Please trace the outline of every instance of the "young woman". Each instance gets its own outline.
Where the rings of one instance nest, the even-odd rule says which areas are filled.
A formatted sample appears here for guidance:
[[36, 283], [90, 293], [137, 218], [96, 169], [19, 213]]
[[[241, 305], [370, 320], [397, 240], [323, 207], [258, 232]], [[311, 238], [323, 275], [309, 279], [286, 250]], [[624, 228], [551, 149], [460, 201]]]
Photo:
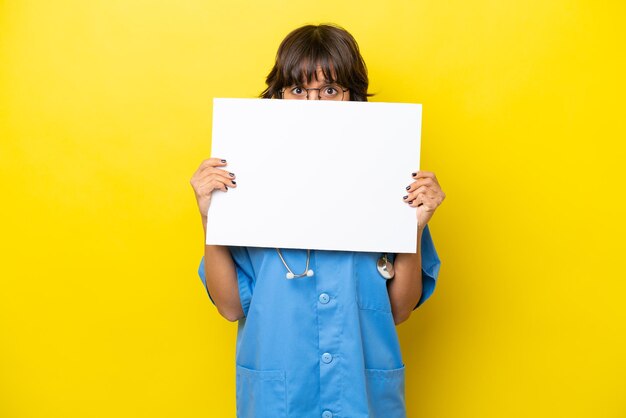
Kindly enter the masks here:
[[[407, 189], [398, 191], [398, 198], [415, 208], [418, 221], [416, 253], [389, 254], [387, 259], [380, 253], [224, 246], [207, 245], [198, 271], [209, 297], [223, 317], [231, 321], [238, 321], [236, 352], [236, 404], [238, 418], [307, 418], [311, 417], [332, 418], [406, 418], [404, 385], [405, 371], [395, 326], [409, 318], [411, 312], [427, 300], [434, 291], [440, 264], [428, 227], [428, 222], [445, 197], [433, 172], [417, 171], [407, 174]], [[274, 66], [266, 79], [267, 88], [260, 96], [265, 98], [297, 100], [343, 100], [366, 101], [368, 84], [366, 67], [354, 38], [342, 28], [332, 25], [309, 25], [294, 30], [281, 42]], [[206, 216], [213, 192], [236, 188], [236, 174], [226, 170], [227, 160], [211, 157], [202, 163], [191, 179], [206, 234]]]

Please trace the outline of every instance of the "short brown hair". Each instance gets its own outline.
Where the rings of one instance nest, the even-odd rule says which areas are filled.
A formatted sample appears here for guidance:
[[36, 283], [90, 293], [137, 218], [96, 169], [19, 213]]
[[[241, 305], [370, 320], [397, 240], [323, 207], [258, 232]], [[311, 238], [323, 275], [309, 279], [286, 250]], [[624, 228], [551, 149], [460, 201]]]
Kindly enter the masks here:
[[329, 24], [303, 26], [292, 31], [281, 43], [277, 52], [274, 66], [266, 78], [267, 88], [261, 93], [260, 98], [279, 98], [281, 89], [288, 86], [312, 81], [313, 77], [317, 77], [317, 66], [321, 66], [326, 81], [337, 83], [350, 90], [350, 101], [367, 101], [368, 80], [367, 69], [359, 50], [358, 44], [352, 35], [338, 25]]

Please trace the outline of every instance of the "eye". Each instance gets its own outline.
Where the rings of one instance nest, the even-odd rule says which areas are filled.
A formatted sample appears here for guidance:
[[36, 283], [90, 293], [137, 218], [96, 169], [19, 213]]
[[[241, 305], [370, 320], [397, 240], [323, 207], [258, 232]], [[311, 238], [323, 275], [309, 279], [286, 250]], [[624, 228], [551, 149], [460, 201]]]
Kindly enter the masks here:
[[295, 86], [290, 90], [293, 95], [303, 95], [305, 91], [302, 87], [298, 86]]
[[323, 87], [321, 91], [321, 95], [328, 98], [333, 98], [339, 95], [339, 89], [337, 86], [333, 85], [328, 85]]

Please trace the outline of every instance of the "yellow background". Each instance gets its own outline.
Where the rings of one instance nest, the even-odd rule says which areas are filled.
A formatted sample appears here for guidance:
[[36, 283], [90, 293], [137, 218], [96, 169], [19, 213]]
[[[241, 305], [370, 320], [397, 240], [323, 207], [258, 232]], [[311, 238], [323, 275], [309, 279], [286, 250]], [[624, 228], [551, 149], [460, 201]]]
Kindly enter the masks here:
[[[285, 2], [199, 1], [0, 1], [0, 182], [1, 210], [0, 317], [0, 417], [235, 417], [234, 357], [236, 325], [223, 319], [211, 304], [196, 273], [203, 246], [201, 221], [188, 179], [210, 151], [212, 97], [255, 97], [262, 89], [280, 40], [292, 29], [306, 23], [337, 22], [355, 35], [369, 68], [373, 100], [423, 103], [422, 169], [435, 172], [448, 197], [429, 223], [442, 263], [437, 291], [399, 330], [407, 371], [408, 417], [626, 417], [626, 277], [622, 269], [624, 243], [624, 83], [624, 1], [351, 1]], [[364, 192], [368, 185], [342, 185], [348, 193]]]

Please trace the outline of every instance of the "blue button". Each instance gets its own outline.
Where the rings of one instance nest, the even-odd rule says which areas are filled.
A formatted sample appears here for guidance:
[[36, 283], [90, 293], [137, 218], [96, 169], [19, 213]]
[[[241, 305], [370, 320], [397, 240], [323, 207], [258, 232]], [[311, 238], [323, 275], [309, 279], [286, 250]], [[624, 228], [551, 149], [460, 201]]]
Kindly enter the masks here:
[[322, 414], [322, 418], [332, 418], [333, 415], [331, 411], [327, 410], [324, 410]]
[[332, 356], [330, 353], [324, 353], [322, 356], [322, 361], [325, 363], [329, 363], [331, 362], [333, 357]]
[[319, 295], [319, 301], [323, 304], [325, 304], [329, 302], [330, 298], [328, 294], [324, 293], [323, 293]]

